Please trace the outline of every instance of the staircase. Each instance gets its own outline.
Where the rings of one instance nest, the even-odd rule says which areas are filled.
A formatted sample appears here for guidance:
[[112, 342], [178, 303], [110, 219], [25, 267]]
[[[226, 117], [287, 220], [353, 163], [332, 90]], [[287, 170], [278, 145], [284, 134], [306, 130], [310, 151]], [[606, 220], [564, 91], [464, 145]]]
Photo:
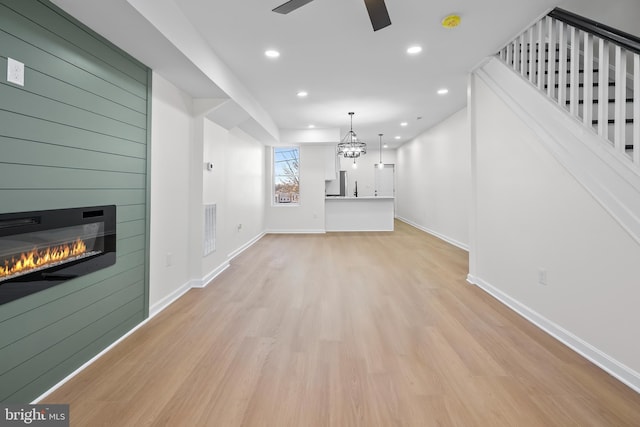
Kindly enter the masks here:
[[528, 81], [593, 132], [599, 136], [604, 144], [640, 171], [640, 39], [561, 9], [557, 8], [523, 32], [499, 51], [498, 58]]

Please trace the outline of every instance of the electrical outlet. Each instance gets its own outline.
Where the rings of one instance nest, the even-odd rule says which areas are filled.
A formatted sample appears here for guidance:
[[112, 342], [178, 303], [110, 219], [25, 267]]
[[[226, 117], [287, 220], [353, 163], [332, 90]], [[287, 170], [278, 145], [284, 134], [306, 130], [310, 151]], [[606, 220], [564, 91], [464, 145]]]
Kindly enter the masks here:
[[166, 266], [169, 267], [173, 264], [173, 262], [172, 257], [174, 256], [170, 252], [166, 254]]
[[547, 270], [543, 268], [539, 268], [538, 271], [538, 283], [542, 285], [548, 285], [548, 283]]
[[7, 81], [15, 84], [20, 86], [24, 86], [24, 64], [11, 58], [7, 58]]
[[242, 225], [241, 223], [237, 225], [237, 230], [239, 233], [242, 229]]

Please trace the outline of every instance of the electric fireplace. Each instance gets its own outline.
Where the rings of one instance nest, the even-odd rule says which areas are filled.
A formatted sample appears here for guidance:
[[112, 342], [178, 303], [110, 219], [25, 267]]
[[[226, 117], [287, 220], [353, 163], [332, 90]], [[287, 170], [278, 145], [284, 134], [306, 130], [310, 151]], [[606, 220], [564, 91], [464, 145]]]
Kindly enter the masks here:
[[0, 305], [107, 267], [116, 263], [116, 206], [105, 206], [0, 214]]

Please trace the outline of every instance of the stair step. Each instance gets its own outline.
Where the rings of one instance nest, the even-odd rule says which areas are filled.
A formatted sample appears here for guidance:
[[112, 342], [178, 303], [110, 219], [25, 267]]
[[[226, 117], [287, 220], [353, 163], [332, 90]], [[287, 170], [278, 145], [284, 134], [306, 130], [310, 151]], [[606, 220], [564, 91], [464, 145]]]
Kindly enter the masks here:
[[[625, 119], [625, 124], [632, 124], [634, 123], [634, 119]], [[613, 119], [608, 119], [607, 122], [609, 124], [615, 124], [615, 120]], [[597, 120], [599, 119], [595, 119], [591, 121], [593, 125], [597, 125], [599, 121]]]
[[[632, 149], [633, 139], [633, 123], [632, 119], [626, 119], [625, 122], [625, 137], [623, 142], [626, 150]], [[613, 143], [615, 131], [614, 129], [616, 125], [615, 125], [612, 120], [607, 120], [607, 124], [604, 135], [603, 135], [606, 140], [607, 138], [612, 145]], [[592, 130], [596, 133], [598, 133], [598, 127], [597, 120], [593, 120]]]
[[[633, 102], [633, 98], [626, 98], [625, 101], [625, 103], [632, 104]], [[611, 104], [615, 103], [615, 99], [608, 99], [607, 103]], [[599, 103], [599, 99], [595, 99], [591, 102], [594, 104], [598, 104]], [[583, 105], [585, 100], [581, 99], [578, 102], [579, 105]], [[570, 101], [568, 100], [564, 102], [568, 105], [570, 104]]]
[[[595, 74], [596, 74], [600, 71], [596, 69], [592, 71], [594, 75]], [[559, 74], [559, 70], [555, 70], [553, 74], [557, 75]], [[579, 75], [580, 74], [584, 74], [584, 70], [578, 70]], [[565, 72], [569, 75], [572, 72], [569, 69]], [[548, 70], [546, 70], [545, 69], [544, 74], [547, 75], [549, 74]], [[526, 74], [528, 77], [530, 73], [528, 72]], [[536, 73], [533, 73], [537, 75], [537, 70]]]
[[[611, 82], [611, 81], [607, 83], [609, 87], [615, 87], [615, 82]], [[596, 87], [599, 87], [599, 83], [598, 82], [594, 82], [593, 85], [594, 89]], [[583, 83], [579, 83], [578, 86], [580, 88], [584, 88], [584, 84]], [[572, 84], [568, 83], [566, 84], [566, 88], [570, 88]], [[558, 88], [559, 86], [560, 85], [556, 83], [553, 87]], [[544, 85], [545, 89], [549, 86], [548, 85]]]

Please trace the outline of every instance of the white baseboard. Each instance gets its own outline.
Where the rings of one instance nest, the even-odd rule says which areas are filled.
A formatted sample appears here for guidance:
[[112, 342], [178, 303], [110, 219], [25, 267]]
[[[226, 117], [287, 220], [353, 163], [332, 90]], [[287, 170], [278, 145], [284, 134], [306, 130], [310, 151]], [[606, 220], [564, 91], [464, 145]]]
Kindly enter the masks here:
[[266, 234], [325, 234], [327, 230], [321, 229], [317, 229], [299, 230], [279, 229], [281, 230], [275, 229], [271, 229], [266, 231]]
[[230, 266], [230, 262], [227, 260], [222, 264], [200, 279], [193, 279], [188, 283], [190, 284], [189, 288], [202, 288], [206, 287], [209, 283]]
[[161, 300], [154, 304], [149, 308], [149, 316], [147, 320], [152, 318], [174, 302], [187, 292], [192, 287], [189, 281], [175, 290], [170, 294], [166, 296]]
[[228, 254], [227, 259], [231, 260], [250, 247], [262, 238], [266, 234], [265, 232], [261, 232], [253, 238], [239, 248], [235, 250]]
[[428, 228], [420, 225], [414, 222], [400, 216], [396, 216], [396, 220], [397, 219], [411, 226], [434, 236], [452, 245], [464, 250], [468, 252], [470, 247], [468, 245], [451, 238]]
[[621, 363], [605, 353], [531, 309], [480, 278], [468, 274], [467, 281], [479, 287], [532, 323], [567, 346], [593, 363], [640, 394], [640, 374], [622, 363]]

